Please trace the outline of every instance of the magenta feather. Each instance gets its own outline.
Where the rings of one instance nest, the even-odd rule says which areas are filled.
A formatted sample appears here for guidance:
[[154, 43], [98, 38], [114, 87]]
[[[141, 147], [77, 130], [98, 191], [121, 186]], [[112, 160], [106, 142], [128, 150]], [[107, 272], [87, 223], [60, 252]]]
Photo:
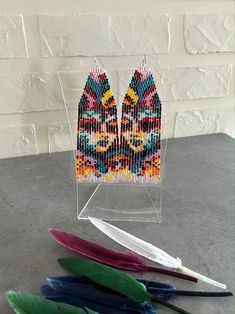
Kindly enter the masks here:
[[126, 252], [122, 252], [104, 247], [100, 245], [87, 240], [81, 238], [69, 233], [62, 231], [58, 229], [49, 229], [49, 233], [58, 243], [76, 253], [107, 265], [121, 269], [133, 272], [138, 272], [153, 271], [175, 277], [196, 282], [197, 280], [196, 278], [173, 271], [161, 268], [146, 265], [144, 261], [140, 256], [135, 253], [131, 251]]

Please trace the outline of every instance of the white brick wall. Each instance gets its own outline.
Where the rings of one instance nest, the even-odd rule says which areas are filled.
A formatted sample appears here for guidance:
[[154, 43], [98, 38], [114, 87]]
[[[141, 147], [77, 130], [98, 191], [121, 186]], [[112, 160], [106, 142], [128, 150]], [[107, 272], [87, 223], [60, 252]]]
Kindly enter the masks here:
[[2, 158], [18, 156], [37, 154], [37, 150], [35, 134], [35, 130], [33, 125], [15, 125], [9, 126], [0, 127], [0, 134], [1, 152]]
[[11, 15], [5, 14], [7, 15], [0, 15], [0, 31], [1, 29], [0, 38], [0, 58], [10, 58], [14, 59], [23, 58], [27, 58], [27, 54], [26, 41], [24, 29], [23, 16], [19, 15]]
[[189, 14], [185, 15], [184, 28], [184, 34], [185, 46], [188, 52], [194, 54], [201, 53], [224, 52], [233, 52], [235, 48], [234, 45], [234, 15], [230, 14]]
[[148, 63], [155, 72], [157, 84], [167, 117], [166, 136], [175, 137], [222, 132], [234, 137], [234, 41], [234, 0], [146, 0], [141, 2], [120, 0], [114, 4], [109, 0], [92, 1], [88, 0], [60, 0], [56, 2], [43, 0], [0, 0], [0, 158], [66, 150], [71, 149], [72, 145], [60, 85], [61, 81], [72, 125], [73, 137], [75, 139], [76, 121], [76, 108], [89, 68], [93, 66], [93, 55], [100, 55], [108, 74], [113, 91], [119, 107], [133, 71], [142, 61], [142, 54], [146, 54]]
[[62, 98], [60, 86], [57, 73], [12, 73], [10, 74], [0, 74], [0, 95], [1, 99], [0, 104], [0, 114], [24, 113], [29, 112], [38, 111], [64, 110], [64, 104]]
[[170, 36], [169, 32], [170, 18], [166, 15], [98, 15], [100, 14], [93, 15], [90, 14], [86, 15], [72, 15], [60, 16], [56, 15], [39, 16], [39, 23], [42, 55], [45, 57], [60, 57], [93, 56], [97, 54], [105, 56], [151, 54], [168, 53]]
[[218, 110], [210, 109], [178, 112], [176, 116], [175, 128], [174, 135], [176, 137], [191, 136], [199, 134], [215, 133], [222, 132], [234, 132], [234, 128], [230, 130], [230, 125], [233, 125], [234, 121], [234, 108], [226, 108], [222, 109], [216, 109]]

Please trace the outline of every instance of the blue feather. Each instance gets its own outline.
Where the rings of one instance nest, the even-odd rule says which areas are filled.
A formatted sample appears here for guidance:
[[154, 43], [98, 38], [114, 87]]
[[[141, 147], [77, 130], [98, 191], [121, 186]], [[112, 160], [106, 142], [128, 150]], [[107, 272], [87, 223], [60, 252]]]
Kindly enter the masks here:
[[[61, 276], [59, 277], [53, 277], [47, 278], [48, 283], [52, 290], [47, 289], [42, 287], [42, 294], [46, 297], [50, 298], [53, 290], [55, 294], [53, 296], [55, 300], [56, 295], [59, 299], [60, 298], [60, 302], [62, 302], [74, 305], [77, 300], [78, 300], [77, 306], [85, 306], [89, 308], [104, 314], [109, 313], [119, 314], [120, 313], [127, 313], [152, 314], [156, 314], [156, 310], [152, 306], [148, 304], [140, 304], [133, 301], [107, 288], [94, 284], [89, 278], [81, 276]], [[61, 299], [63, 297], [63, 302]], [[107, 312], [107, 308], [109, 309]]]
[[84, 300], [80, 298], [64, 294], [60, 292], [58, 292], [54, 290], [48, 285], [45, 285], [41, 286], [41, 292], [44, 297], [52, 301], [57, 302], [69, 304], [78, 307], [86, 307], [95, 311], [101, 314], [107, 313], [118, 314], [125, 313], [124, 311], [113, 308], [111, 308], [102, 304], [102, 305], [97, 303], [93, 301]]
[[147, 280], [139, 279], [137, 280], [142, 283], [146, 286], [148, 292], [162, 300], [168, 300], [172, 299], [176, 296], [175, 291], [176, 293], [176, 287], [173, 285], [159, 282]]

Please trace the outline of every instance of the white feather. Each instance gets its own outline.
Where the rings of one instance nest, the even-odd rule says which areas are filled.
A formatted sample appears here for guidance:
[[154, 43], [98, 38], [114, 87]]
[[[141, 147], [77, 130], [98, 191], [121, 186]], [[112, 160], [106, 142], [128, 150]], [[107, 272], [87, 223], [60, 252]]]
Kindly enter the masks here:
[[136, 237], [118, 228], [99, 219], [93, 217], [89, 217], [90, 222], [104, 233], [115, 241], [127, 248], [143, 256], [164, 266], [167, 267], [180, 270], [184, 273], [195, 277], [203, 281], [223, 289], [226, 289], [226, 285], [206, 277], [195, 272], [183, 266], [181, 261], [179, 258], [175, 258], [171, 256], [164, 251], [151, 244]]
[[162, 250], [149, 243], [138, 238], [120, 229], [97, 218], [89, 217], [90, 221], [100, 230], [114, 240], [120, 244], [137, 253], [147, 258], [167, 267], [172, 268], [177, 268], [183, 265], [180, 260], [172, 257]]

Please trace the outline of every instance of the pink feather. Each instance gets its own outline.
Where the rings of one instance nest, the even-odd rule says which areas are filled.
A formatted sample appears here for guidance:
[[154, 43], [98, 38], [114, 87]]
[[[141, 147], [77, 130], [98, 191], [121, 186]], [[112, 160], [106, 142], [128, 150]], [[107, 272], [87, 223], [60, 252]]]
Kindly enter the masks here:
[[78, 237], [70, 233], [64, 232], [58, 229], [53, 229], [49, 229], [49, 233], [58, 243], [74, 252], [91, 259], [113, 267], [133, 272], [138, 272], [153, 271], [180, 278], [196, 282], [197, 280], [196, 278], [189, 276], [173, 271], [168, 270], [161, 268], [154, 267], [146, 265], [143, 259], [137, 254], [131, 251], [122, 252], [104, 247], [100, 245], [84, 239]]

